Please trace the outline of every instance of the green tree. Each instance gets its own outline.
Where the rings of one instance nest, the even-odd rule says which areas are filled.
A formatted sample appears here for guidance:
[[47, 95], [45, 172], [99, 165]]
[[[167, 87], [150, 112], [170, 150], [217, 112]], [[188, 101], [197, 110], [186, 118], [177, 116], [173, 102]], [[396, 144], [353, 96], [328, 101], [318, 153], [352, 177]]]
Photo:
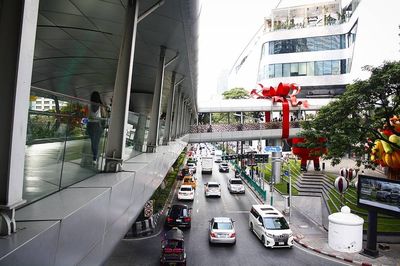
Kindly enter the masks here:
[[222, 93], [224, 99], [245, 99], [249, 98], [249, 92], [247, 91], [243, 88], [236, 87]]
[[[354, 153], [359, 159], [357, 162], [359, 166], [362, 163], [367, 166], [371, 166], [371, 162], [367, 160], [361, 161], [365, 154], [370, 154], [374, 140], [382, 140], [392, 145], [396, 148], [400, 149], [398, 144], [390, 142], [380, 131], [384, 127], [394, 132], [394, 128], [389, 119], [400, 114], [400, 62], [387, 62], [379, 67], [375, 67], [367, 66], [363, 69], [371, 72], [370, 78], [364, 81], [358, 80], [347, 86], [346, 91], [336, 100], [320, 109], [314, 120], [303, 122], [301, 136], [305, 137], [308, 143], [312, 143], [315, 138], [322, 137], [327, 138], [327, 143], [328, 153], [323, 157], [326, 159], [332, 159], [332, 164], [338, 164], [345, 155], [349, 152]], [[395, 134], [400, 136], [400, 131]], [[371, 145], [364, 145], [369, 142]]]

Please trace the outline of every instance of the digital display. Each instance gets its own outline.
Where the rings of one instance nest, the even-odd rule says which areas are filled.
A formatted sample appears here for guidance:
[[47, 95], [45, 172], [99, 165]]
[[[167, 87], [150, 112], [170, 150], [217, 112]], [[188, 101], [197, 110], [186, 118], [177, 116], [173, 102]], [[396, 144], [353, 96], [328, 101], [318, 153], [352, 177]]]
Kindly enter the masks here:
[[370, 209], [396, 216], [400, 216], [400, 181], [398, 181], [387, 179], [363, 175], [359, 175], [358, 182], [358, 206], [363, 208]]

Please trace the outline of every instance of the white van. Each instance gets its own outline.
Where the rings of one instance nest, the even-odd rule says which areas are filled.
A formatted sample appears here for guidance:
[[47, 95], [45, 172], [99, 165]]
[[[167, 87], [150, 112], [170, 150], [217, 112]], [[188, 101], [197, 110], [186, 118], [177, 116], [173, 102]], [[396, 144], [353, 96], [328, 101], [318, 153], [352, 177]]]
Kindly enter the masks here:
[[215, 150], [214, 161], [214, 162], [218, 163], [222, 162], [222, 150]]
[[291, 248], [293, 246], [294, 242], [293, 234], [284, 216], [277, 209], [272, 206], [268, 205], [253, 205], [249, 215], [249, 227], [252, 232], [258, 237], [265, 246], [273, 248], [278, 247], [287, 247]]

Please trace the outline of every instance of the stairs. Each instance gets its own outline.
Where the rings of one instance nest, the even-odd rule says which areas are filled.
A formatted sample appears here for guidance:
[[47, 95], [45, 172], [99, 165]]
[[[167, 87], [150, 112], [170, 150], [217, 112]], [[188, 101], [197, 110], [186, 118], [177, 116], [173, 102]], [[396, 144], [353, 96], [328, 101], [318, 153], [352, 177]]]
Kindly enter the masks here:
[[326, 201], [329, 197], [329, 190], [335, 188], [331, 182], [328, 177], [323, 174], [319, 173], [313, 173], [307, 172], [299, 176], [294, 186], [298, 191], [300, 196], [314, 196], [323, 197]]

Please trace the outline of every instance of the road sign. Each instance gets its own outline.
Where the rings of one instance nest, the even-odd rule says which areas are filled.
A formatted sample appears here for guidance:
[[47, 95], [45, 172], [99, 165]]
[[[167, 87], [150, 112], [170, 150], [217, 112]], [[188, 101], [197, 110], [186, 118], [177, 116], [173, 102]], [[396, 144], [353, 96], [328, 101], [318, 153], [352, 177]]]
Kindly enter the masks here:
[[285, 176], [289, 176], [289, 172], [286, 170], [285, 169], [284, 174]]
[[265, 152], [282, 152], [282, 147], [280, 146], [265, 146], [264, 149]]

